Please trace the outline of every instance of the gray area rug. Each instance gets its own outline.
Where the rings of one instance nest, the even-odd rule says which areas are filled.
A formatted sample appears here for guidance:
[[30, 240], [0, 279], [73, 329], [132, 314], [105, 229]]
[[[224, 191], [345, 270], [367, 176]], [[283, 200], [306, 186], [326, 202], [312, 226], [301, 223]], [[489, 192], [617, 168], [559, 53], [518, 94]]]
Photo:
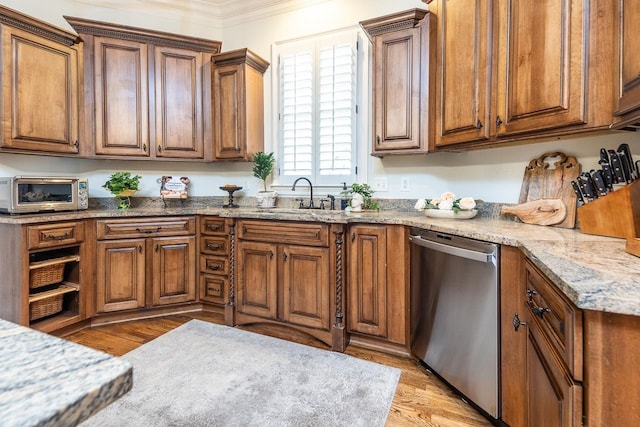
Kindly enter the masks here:
[[129, 393], [83, 423], [82, 427], [95, 426], [323, 426], [384, 426], [400, 375], [400, 370], [348, 356], [216, 324], [195, 320], [190, 321], [121, 357], [132, 363], [134, 368], [134, 385]]

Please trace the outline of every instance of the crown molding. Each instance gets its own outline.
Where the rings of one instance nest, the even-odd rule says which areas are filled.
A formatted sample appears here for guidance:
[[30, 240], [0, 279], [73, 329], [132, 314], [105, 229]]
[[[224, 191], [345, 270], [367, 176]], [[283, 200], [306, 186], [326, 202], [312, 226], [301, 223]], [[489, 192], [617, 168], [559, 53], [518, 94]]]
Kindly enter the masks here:
[[93, 6], [167, 18], [175, 18], [177, 13], [182, 14], [183, 18], [195, 23], [221, 28], [226, 27], [304, 8], [331, 0], [193, 0], [189, 1], [179, 0], [74, 0], [75, 2]]

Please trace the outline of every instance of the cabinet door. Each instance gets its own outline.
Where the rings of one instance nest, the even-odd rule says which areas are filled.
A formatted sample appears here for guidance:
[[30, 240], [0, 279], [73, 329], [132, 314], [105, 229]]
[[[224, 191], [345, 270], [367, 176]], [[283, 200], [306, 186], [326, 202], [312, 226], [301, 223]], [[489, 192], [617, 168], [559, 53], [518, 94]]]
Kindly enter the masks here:
[[582, 425], [582, 387], [574, 381], [561, 362], [552, 351], [552, 346], [542, 334], [536, 320], [529, 316], [527, 323], [527, 343], [526, 366], [528, 391], [527, 426], [551, 426], [578, 427]]
[[3, 129], [0, 145], [4, 147], [36, 151], [64, 153], [78, 153], [78, 52], [75, 47], [69, 47], [2, 24], [2, 123]]
[[155, 129], [156, 157], [203, 159], [204, 153], [202, 98], [202, 92], [203, 54], [199, 52], [183, 49], [155, 46]]
[[433, 5], [438, 9], [433, 11], [438, 16], [437, 57], [437, 97], [441, 99], [436, 117], [436, 147], [464, 142], [488, 140], [495, 131], [490, 116], [494, 108], [495, 79], [496, 73], [494, 65], [495, 54], [493, 33], [494, 25], [497, 21], [494, 17], [495, 0], [482, 1], [440, 0]]
[[500, 0], [499, 63], [497, 134], [500, 136], [585, 123], [585, 93], [586, 63], [585, 50], [586, 36], [583, 0], [544, 0], [533, 2], [526, 2], [510, 0]]
[[194, 301], [196, 297], [196, 240], [194, 235], [185, 237], [178, 237], [156, 238], [151, 239], [153, 254], [153, 305], [161, 305]]
[[375, 36], [374, 43], [374, 116], [375, 137], [373, 151], [379, 153], [391, 150], [418, 149], [421, 147], [420, 134], [420, 70], [421, 46], [420, 27]]
[[97, 242], [97, 272], [96, 295], [96, 309], [98, 313], [140, 308], [145, 306], [145, 239], [129, 239], [104, 242]]
[[326, 330], [330, 330], [329, 285], [329, 264], [328, 249], [324, 248], [285, 245], [280, 248], [281, 270], [283, 287], [282, 310], [282, 320], [289, 323]]
[[258, 316], [270, 319], [277, 319], [277, 246], [273, 244], [255, 242], [239, 241], [237, 251], [238, 276], [237, 291], [237, 312]]
[[245, 93], [244, 85], [245, 71], [243, 65], [228, 65], [215, 67], [213, 71], [213, 127], [215, 159], [242, 159], [245, 155], [246, 140], [244, 130], [246, 120], [244, 107]]
[[616, 114], [620, 115], [640, 108], [640, 56], [637, 52], [637, 47], [640, 46], [640, 34], [636, 26], [640, 19], [640, 2], [632, 0], [617, 0], [619, 9], [617, 33], [620, 57], [619, 60], [618, 91], [617, 95], [618, 103]]
[[360, 227], [356, 226], [351, 228], [351, 242], [349, 256], [349, 305], [348, 326], [349, 332], [357, 332], [380, 337], [387, 337], [387, 291], [386, 268], [387, 264], [386, 251], [387, 244], [386, 239], [386, 230], [384, 226], [372, 226]]
[[147, 44], [114, 38], [96, 37], [94, 43], [94, 55], [95, 67], [94, 71], [95, 97], [95, 151], [96, 155], [149, 156], [148, 71]]

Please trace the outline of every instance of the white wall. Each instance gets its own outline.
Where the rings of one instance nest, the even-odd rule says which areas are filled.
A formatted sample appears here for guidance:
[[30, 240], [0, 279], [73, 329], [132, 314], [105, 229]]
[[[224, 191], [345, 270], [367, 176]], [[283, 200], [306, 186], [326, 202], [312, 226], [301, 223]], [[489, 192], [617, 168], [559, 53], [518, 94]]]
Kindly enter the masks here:
[[[618, 132], [614, 133], [541, 141], [532, 144], [459, 153], [438, 153], [416, 156], [392, 156], [380, 159], [367, 156], [367, 178], [360, 179], [373, 185], [376, 177], [387, 177], [388, 191], [375, 193], [380, 198], [403, 198], [434, 197], [445, 191], [452, 191], [460, 196], [469, 196], [492, 202], [517, 202], [525, 166], [532, 159], [546, 152], [561, 151], [577, 157], [584, 170], [597, 168], [599, 147], [616, 148], [622, 142], [629, 143], [636, 158], [640, 160], [640, 133]], [[266, 59], [271, 60], [271, 45], [276, 42], [356, 25], [359, 21], [410, 8], [427, 8], [421, 0], [326, 0], [301, 10], [221, 28], [207, 24], [201, 16], [187, 16], [178, 13], [170, 19], [141, 7], [133, 13], [87, 5], [83, 0], [3, 0], [2, 4], [63, 28], [71, 29], [61, 16], [67, 15], [216, 39], [223, 42], [223, 50], [248, 47]], [[65, 174], [86, 176], [90, 179], [90, 197], [108, 197], [108, 193], [100, 187], [110, 173], [117, 170], [129, 170], [143, 176], [141, 196], [156, 196], [160, 187], [155, 181], [162, 175], [190, 176], [192, 183], [190, 194], [196, 196], [226, 195], [217, 187], [232, 182], [245, 187], [245, 194], [252, 195], [259, 189], [259, 183], [251, 174], [251, 163], [223, 163], [207, 164], [176, 162], [157, 162], [69, 159], [26, 155], [0, 154], [0, 176], [23, 174]], [[265, 75], [265, 125], [266, 151], [273, 150], [271, 95], [272, 66]], [[400, 191], [402, 179], [408, 181], [409, 191]]]

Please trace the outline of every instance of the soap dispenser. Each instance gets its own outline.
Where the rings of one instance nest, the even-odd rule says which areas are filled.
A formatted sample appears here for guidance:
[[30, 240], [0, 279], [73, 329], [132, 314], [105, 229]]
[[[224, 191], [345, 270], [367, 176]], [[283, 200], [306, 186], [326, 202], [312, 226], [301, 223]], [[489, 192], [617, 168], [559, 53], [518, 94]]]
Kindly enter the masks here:
[[348, 200], [346, 192], [348, 191], [348, 189], [346, 185], [346, 182], [342, 182], [343, 186], [340, 201], [340, 208], [341, 210], [345, 210], [348, 204]]

